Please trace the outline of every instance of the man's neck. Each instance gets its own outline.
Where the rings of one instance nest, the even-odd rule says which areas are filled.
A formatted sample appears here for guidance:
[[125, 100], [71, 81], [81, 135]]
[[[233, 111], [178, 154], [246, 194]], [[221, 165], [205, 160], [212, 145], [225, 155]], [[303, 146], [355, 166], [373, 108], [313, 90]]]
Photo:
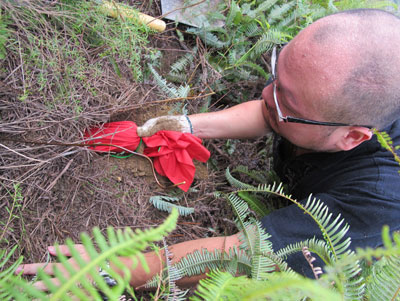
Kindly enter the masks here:
[[315, 152], [315, 151], [299, 147], [296, 146], [295, 149], [295, 156], [297, 157], [304, 154]]

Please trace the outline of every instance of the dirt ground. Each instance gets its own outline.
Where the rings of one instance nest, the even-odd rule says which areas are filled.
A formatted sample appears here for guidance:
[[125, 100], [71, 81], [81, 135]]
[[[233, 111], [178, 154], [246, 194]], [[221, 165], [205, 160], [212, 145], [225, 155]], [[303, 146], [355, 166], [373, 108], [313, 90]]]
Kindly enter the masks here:
[[[171, 113], [177, 105], [176, 101], [159, 101], [168, 98], [151, 82], [136, 83], [127, 77], [116, 77], [111, 67], [104, 70], [104, 81], [98, 86], [99, 96], [104, 102], [94, 108], [89, 99], [78, 119], [73, 118], [67, 106], [60, 106], [52, 113], [48, 113], [39, 93], [34, 94], [24, 102], [19, 99], [23, 89], [19, 58], [9, 54], [2, 62], [0, 77], [0, 108], [1, 112], [0, 129], [0, 179], [1, 183], [0, 208], [0, 245], [1, 249], [9, 249], [18, 244], [14, 259], [23, 254], [25, 263], [45, 261], [47, 246], [57, 243], [61, 244], [69, 237], [77, 243], [81, 232], [89, 232], [94, 226], [104, 230], [107, 226], [139, 228], [158, 226], [168, 215], [156, 209], [149, 202], [149, 198], [154, 195], [178, 194], [182, 196], [181, 205], [195, 208], [194, 214], [179, 218], [177, 227], [166, 240], [169, 245], [183, 240], [233, 234], [236, 230], [229, 205], [222, 200], [214, 198], [213, 193], [218, 190], [230, 190], [224, 175], [226, 167], [241, 164], [257, 169], [268, 169], [269, 160], [260, 160], [260, 152], [265, 149], [266, 139], [254, 141], [233, 141], [234, 148], [229, 155], [227, 142], [222, 140], [208, 140], [203, 143], [211, 151], [211, 158], [207, 164], [197, 164], [195, 180], [190, 191], [186, 193], [163, 190], [156, 184], [149, 165], [145, 159], [134, 156], [126, 159], [118, 159], [107, 155], [95, 153], [82, 147], [42, 145], [22, 142], [27, 140], [39, 142], [75, 143], [80, 141], [86, 128], [101, 122], [131, 120], [140, 125], [150, 118]], [[174, 24], [170, 23], [164, 33], [150, 35], [150, 45], [163, 54], [161, 72], [167, 72], [171, 63], [187, 52], [187, 46], [179, 41]], [[160, 1], [140, 1], [137, 5], [143, 12], [157, 16], [161, 15]], [[200, 97], [186, 101], [186, 107], [190, 113], [198, 112], [204, 100]], [[211, 111], [221, 109], [231, 104], [224, 101], [224, 95], [214, 95], [212, 101]], [[255, 98], [260, 97], [261, 90], [249, 84], [234, 89], [252, 89]], [[162, 182], [168, 184], [168, 180], [159, 176]], [[205, 87], [208, 79], [203, 73]], [[191, 40], [192, 45], [200, 41]], [[202, 91], [199, 86], [197, 96]]]

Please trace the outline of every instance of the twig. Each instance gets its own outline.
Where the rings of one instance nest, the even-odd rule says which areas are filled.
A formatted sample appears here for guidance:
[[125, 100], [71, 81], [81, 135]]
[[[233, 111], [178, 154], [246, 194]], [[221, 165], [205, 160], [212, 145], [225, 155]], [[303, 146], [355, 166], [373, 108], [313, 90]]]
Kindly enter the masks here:
[[152, 162], [151, 158], [143, 154], [132, 151], [124, 147], [118, 145], [103, 143], [88, 144], [82, 143], [60, 143], [56, 142], [50, 143], [38, 141], [22, 140], [15, 139], [11, 138], [0, 138], [3, 140], [11, 141], [16, 142], [33, 144], [40, 145], [64, 146], [73, 146], [89, 148], [90, 150], [95, 151], [94, 149], [90, 149], [91, 147], [93, 148], [97, 146], [105, 146], [116, 147], [122, 150], [131, 154], [145, 158], [150, 164], [152, 168], [153, 175], [158, 186], [162, 188], [163, 189], [167, 189], [179, 186], [180, 185], [185, 184], [185, 182], [183, 182], [167, 186], [162, 185], [159, 181], [156, 174], [153, 162]]
[[43, 163], [48, 163], [48, 161], [44, 161], [39, 159], [31, 158], [16, 151], [11, 149], [4, 145], [0, 143], [0, 147], [1, 146], [10, 151], [22, 157], [24, 157], [24, 158], [29, 160], [38, 162]]
[[61, 172], [54, 180], [54, 181], [51, 182], [45, 190], [47, 192], [49, 192], [54, 186], [61, 177], [68, 169], [72, 163], [73, 161], [73, 159], [71, 159], [67, 164], [63, 170]]
[[186, 100], [201, 98], [207, 97], [215, 94], [215, 92], [212, 92], [202, 95], [193, 96], [185, 97], [171, 98], [160, 100], [144, 103], [136, 105], [128, 106], [121, 110], [117, 111], [118, 112], [122, 112], [134, 109], [143, 107], [145, 105], [152, 105], [169, 102], [175, 101]]

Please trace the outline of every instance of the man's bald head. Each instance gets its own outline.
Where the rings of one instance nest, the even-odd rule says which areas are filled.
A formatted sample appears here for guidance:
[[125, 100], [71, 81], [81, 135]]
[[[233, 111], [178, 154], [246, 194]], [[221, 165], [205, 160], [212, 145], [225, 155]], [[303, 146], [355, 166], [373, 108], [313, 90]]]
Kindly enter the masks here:
[[289, 52], [295, 57], [307, 56], [310, 52], [310, 62], [307, 63], [314, 76], [313, 81], [316, 89], [324, 90], [322, 98], [315, 105], [323, 117], [327, 121], [355, 124], [369, 124], [380, 129], [392, 122], [400, 117], [400, 19], [389, 13], [379, 10], [363, 9], [342, 12], [322, 18], [305, 29], [289, 45]]

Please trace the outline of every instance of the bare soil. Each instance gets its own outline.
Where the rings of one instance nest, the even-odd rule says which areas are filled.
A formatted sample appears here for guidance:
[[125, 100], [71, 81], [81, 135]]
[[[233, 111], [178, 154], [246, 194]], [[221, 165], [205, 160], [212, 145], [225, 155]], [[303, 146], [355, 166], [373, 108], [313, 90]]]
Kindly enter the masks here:
[[[69, 111], [68, 105], [61, 105], [50, 111], [46, 108], [44, 97], [40, 92], [33, 90], [27, 100], [21, 101], [24, 87], [19, 56], [8, 54], [4, 60], [0, 60], [0, 108], [1, 112], [0, 127], [0, 223], [0, 249], [9, 249], [18, 244], [14, 259], [23, 254], [25, 263], [44, 261], [46, 257], [46, 247], [55, 243], [62, 244], [68, 237], [78, 243], [80, 232], [90, 232], [94, 226], [104, 230], [109, 226], [116, 227], [146, 228], [159, 225], [168, 215], [156, 209], [149, 202], [149, 196], [172, 193], [157, 186], [149, 164], [145, 159], [135, 156], [125, 159], [119, 159], [106, 155], [92, 152], [85, 148], [59, 145], [54, 146], [22, 142], [26, 140], [40, 142], [73, 143], [81, 141], [85, 129], [101, 122], [131, 120], [140, 125], [150, 118], [168, 114], [177, 106], [177, 101], [159, 101], [168, 98], [150, 81], [137, 83], [127, 76], [117, 77], [111, 65], [106, 65], [103, 71], [102, 81], [96, 82], [97, 96], [82, 94], [82, 99], [88, 99], [83, 104], [83, 112], [77, 117]], [[226, 167], [241, 164], [257, 169], [267, 169], [269, 162], [259, 160], [261, 151], [265, 149], [266, 141], [262, 140], [237, 142], [232, 153], [228, 154], [225, 140], [209, 140], [203, 142], [212, 154], [208, 164], [197, 164], [196, 178], [189, 193], [175, 192], [183, 196], [180, 205], [195, 207], [195, 213], [186, 217], [180, 217], [176, 228], [167, 239], [168, 244], [194, 239], [236, 233], [232, 213], [228, 204], [212, 195], [215, 190], [230, 190], [224, 176]], [[153, 34], [150, 38], [151, 47], [160, 50], [163, 56], [160, 72], [168, 72], [170, 64], [188, 51], [187, 45], [179, 41], [174, 24], [169, 24], [165, 33]], [[213, 80], [212, 72], [204, 67], [204, 58], [201, 52], [194, 65], [199, 67], [196, 76], [204, 77], [204, 87]], [[157, 16], [161, 15], [159, 1], [142, 1], [136, 6], [146, 13]], [[201, 97], [186, 101], [189, 113], [197, 112], [204, 103]], [[230, 104], [224, 102], [224, 95], [215, 95], [211, 110], [220, 109]], [[248, 84], [234, 89], [254, 89], [254, 98], [260, 97], [260, 91]], [[94, 49], [88, 53], [89, 59], [94, 62], [99, 60]], [[20, 201], [14, 202], [18, 197], [17, 190], [21, 193]], [[168, 184], [168, 180], [158, 176], [163, 183]], [[193, 91], [198, 94], [202, 91], [201, 87]], [[202, 42], [191, 40], [192, 45]]]

